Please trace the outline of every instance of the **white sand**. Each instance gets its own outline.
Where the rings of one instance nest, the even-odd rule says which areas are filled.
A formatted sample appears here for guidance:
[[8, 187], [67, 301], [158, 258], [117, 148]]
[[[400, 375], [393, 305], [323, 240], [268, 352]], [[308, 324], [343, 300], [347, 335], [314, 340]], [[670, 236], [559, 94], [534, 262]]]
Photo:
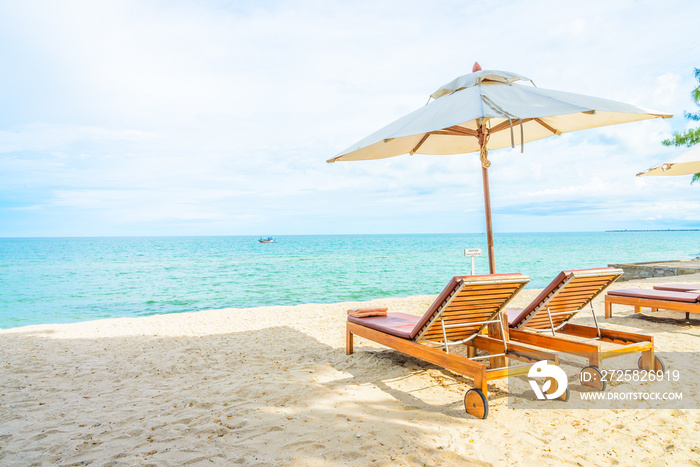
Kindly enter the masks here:
[[[342, 465], [506, 464], [641, 465], [700, 464], [700, 410], [508, 410], [505, 379], [489, 385], [490, 415], [485, 421], [464, 414], [463, 396], [471, 381], [356, 337], [355, 355], [344, 355], [345, 310], [359, 303], [345, 303], [210, 311], [164, 315], [135, 319], [113, 319], [65, 325], [41, 325], [0, 331], [0, 465], [57, 464], [139, 465], [228, 464]], [[628, 307], [616, 307], [614, 318], [601, 322], [606, 327], [654, 334], [658, 351], [696, 351], [700, 342], [700, 314], [689, 324], [682, 313], [663, 313], [681, 319], [641, 319]], [[422, 314], [434, 297], [420, 296], [363, 303], [389, 306], [391, 310]], [[620, 283], [612, 288], [647, 287], [662, 282], [700, 282], [700, 275]], [[512, 305], [525, 306], [538, 292], [525, 289]], [[576, 322], [593, 323], [588, 312]], [[601, 299], [596, 305], [602, 316]]]

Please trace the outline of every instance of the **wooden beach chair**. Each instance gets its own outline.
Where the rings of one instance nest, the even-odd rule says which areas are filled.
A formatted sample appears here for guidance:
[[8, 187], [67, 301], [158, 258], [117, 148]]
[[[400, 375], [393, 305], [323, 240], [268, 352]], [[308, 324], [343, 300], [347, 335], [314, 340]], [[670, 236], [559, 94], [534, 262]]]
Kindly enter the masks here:
[[646, 289], [633, 289], [609, 291], [605, 298], [605, 314], [606, 318], [612, 317], [612, 304], [633, 306], [635, 313], [640, 313], [642, 307], [649, 307], [653, 313], [660, 309], [685, 312], [686, 319], [690, 319], [690, 313], [700, 313], [700, 285], [686, 284], [670, 284], [654, 286], [654, 290]]
[[[346, 354], [353, 354], [353, 336], [357, 335], [422, 360], [466, 376], [474, 380], [474, 388], [466, 392], [464, 400], [467, 413], [483, 419], [488, 416], [487, 381], [526, 374], [532, 365], [508, 366], [509, 359], [517, 359], [531, 363], [542, 360], [557, 360], [554, 354], [533, 349], [507, 341], [501, 312], [507, 304], [529, 281], [528, 277], [517, 274], [500, 274], [479, 276], [457, 276], [452, 279], [422, 317], [401, 313], [389, 313], [385, 316], [376, 316], [360, 318], [348, 316], [346, 338]], [[459, 344], [469, 345], [467, 357], [450, 352]], [[489, 355], [476, 356], [476, 349], [485, 350]], [[479, 360], [489, 359], [491, 368]], [[490, 336], [482, 334], [488, 327]]]
[[[509, 334], [510, 340], [560, 352], [574, 354], [588, 359], [588, 366], [581, 371], [581, 383], [604, 391], [606, 385], [600, 370], [604, 359], [640, 352], [641, 356], [637, 365], [643, 369], [664, 369], [663, 362], [654, 355], [653, 337], [642, 334], [604, 329], [600, 328], [592, 304], [593, 300], [624, 273], [621, 269], [609, 268], [563, 271], [523, 310], [508, 310]], [[588, 326], [568, 323], [576, 314], [589, 305], [596, 326]], [[601, 343], [616, 344], [610, 348], [603, 349]]]

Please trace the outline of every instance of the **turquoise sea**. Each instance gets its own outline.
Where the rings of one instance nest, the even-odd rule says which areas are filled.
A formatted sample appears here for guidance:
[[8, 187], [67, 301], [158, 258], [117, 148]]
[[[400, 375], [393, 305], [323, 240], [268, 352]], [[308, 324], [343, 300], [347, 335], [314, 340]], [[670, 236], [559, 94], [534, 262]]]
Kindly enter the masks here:
[[[376, 298], [438, 293], [452, 276], [471, 273], [470, 259], [464, 256], [464, 248], [481, 248], [486, 254], [486, 239], [484, 234], [442, 234], [438, 235], [391, 235], [279, 236], [278, 243], [260, 244], [255, 237], [6, 238], [0, 238], [0, 328], [43, 323], [62, 323], [113, 317], [128, 317], [222, 308], [370, 300]], [[611, 263], [695, 258], [700, 256], [700, 231], [659, 231], [655, 232], [497, 233], [495, 239], [497, 273], [520, 272], [531, 277], [529, 287], [542, 288], [562, 269], [606, 266]], [[488, 262], [486, 256], [476, 257], [476, 273], [488, 273]]]

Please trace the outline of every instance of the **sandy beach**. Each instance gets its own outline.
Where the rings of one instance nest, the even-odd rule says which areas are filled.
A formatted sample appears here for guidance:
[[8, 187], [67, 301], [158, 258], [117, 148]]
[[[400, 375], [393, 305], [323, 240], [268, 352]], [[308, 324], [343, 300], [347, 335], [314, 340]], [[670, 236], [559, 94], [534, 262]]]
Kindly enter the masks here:
[[[220, 310], [85, 322], [76, 324], [31, 326], [0, 331], [0, 464], [5, 465], [233, 465], [430, 465], [443, 464], [502, 465], [563, 464], [572, 465], [700, 465], [700, 410], [567, 410], [508, 410], [505, 379], [489, 385], [490, 416], [484, 421], [465, 415], [462, 397], [472, 381], [362, 339], [356, 339], [354, 356], [345, 356], [345, 310], [361, 305], [388, 306], [393, 311], [422, 314], [434, 299], [433, 295], [363, 302]], [[694, 316], [689, 324], [682, 313], [662, 312], [650, 317], [634, 314], [631, 308], [619, 306], [613, 318], [601, 322], [604, 327], [654, 334], [657, 352], [695, 351], [700, 341], [700, 317]], [[700, 283], [700, 275], [621, 282], [611, 288], [650, 287], [659, 282]], [[527, 288], [514, 300], [513, 307], [524, 307], [539, 291]], [[589, 313], [582, 313], [574, 322], [593, 324]], [[602, 298], [595, 305], [602, 316]]]

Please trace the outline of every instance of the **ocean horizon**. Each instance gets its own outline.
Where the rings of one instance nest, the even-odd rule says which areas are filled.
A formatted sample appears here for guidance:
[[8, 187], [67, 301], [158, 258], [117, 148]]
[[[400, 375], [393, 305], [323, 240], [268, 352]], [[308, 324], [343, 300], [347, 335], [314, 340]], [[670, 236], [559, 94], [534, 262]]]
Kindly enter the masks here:
[[[475, 274], [489, 273], [485, 233], [453, 234], [278, 235], [278, 243], [260, 244], [257, 236], [60, 237], [0, 237], [0, 329], [35, 324], [64, 323], [107, 318], [132, 317], [212, 309], [372, 300], [378, 298], [437, 294], [452, 276], [471, 273], [471, 259], [464, 256], [464, 249], [480, 248], [483, 255], [475, 258]], [[619, 263], [690, 259], [700, 256], [700, 232], [695, 230], [583, 232], [497, 233], [495, 237], [496, 269], [498, 273], [520, 272], [532, 278], [527, 288], [542, 288], [561, 270], [603, 266]]]

